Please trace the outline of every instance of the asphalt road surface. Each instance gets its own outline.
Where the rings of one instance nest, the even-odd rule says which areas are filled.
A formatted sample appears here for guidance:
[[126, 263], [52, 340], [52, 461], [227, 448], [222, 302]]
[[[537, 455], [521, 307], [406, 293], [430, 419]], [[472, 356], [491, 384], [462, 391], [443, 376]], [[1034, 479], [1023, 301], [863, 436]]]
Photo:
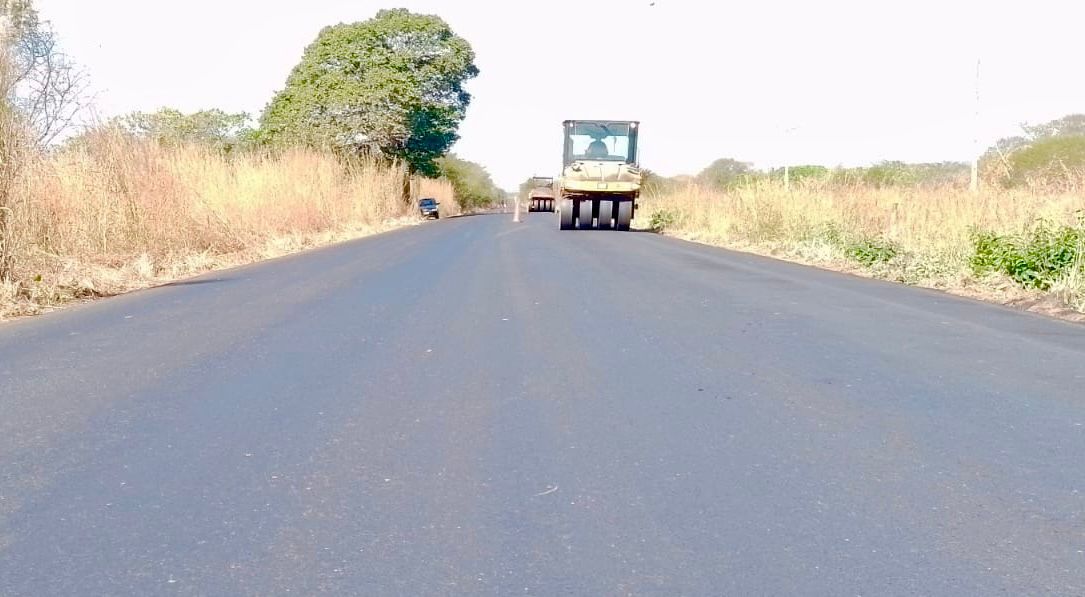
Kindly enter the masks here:
[[552, 214], [532, 214], [517, 225], [506, 215], [464, 216], [0, 325], [0, 595], [313, 595], [910, 595], [1085, 594], [1085, 327], [970, 301], [633, 232], [559, 231]]

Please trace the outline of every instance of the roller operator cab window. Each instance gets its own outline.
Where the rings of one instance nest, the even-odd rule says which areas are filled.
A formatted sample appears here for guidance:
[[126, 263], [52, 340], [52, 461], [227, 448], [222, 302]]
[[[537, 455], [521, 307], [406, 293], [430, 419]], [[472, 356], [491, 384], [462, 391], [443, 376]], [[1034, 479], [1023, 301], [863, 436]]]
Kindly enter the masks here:
[[619, 122], [571, 122], [566, 125], [565, 160], [566, 164], [579, 160], [636, 163], [636, 124]]

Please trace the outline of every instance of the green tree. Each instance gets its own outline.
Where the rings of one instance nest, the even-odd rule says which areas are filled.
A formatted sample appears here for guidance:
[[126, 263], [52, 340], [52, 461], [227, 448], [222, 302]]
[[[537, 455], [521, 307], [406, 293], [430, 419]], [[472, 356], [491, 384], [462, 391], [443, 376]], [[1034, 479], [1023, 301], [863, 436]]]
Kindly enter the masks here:
[[551, 179], [551, 187], [554, 179], [550, 177], [537, 177], [541, 180], [537, 180], [535, 176], [531, 176], [519, 184], [517, 193], [513, 193], [513, 197], [518, 196], [522, 199], [527, 199], [532, 190], [541, 185], [545, 186], [546, 179]]
[[645, 194], [658, 195], [662, 195], [674, 191], [686, 183], [676, 178], [669, 178], [661, 175], [647, 168], [641, 168], [642, 180], [642, 189]]
[[864, 169], [862, 180], [865, 184], [876, 187], [905, 186], [914, 185], [916, 181], [915, 173], [902, 161], [884, 161], [868, 167]]
[[1004, 180], [1004, 184], [1011, 186], [1027, 184], [1059, 182], [1071, 178], [1085, 169], [1085, 136], [1054, 136], [1034, 141], [1008, 156], [1009, 174]]
[[752, 172], [752, 165], [748, 163], [729, 158], [722, 158], [714, 161], [697, 175], [697, 182], [718, 188], [726, 188], [740, 181]]
[[411, 171], [432, 176], [438, 173], [436, 159], [445, 154], [458, 138], [457, 131], [471, 98], [463, 84], [477, 74], [472, 47], [437, 16], [414, 14], [403, 8], [379, 11], [375, 17], [363, 22], [335, 25], [322, 30], [290, 75], [283, 90], [276, 94], [262, 115], [261, 136], [266, 141], [310, 144], [352, 153], [369, 153], [406, 161]]
[[249, 142], [254, 132], [249, 126], [250, 116], [245, 113], [228, 113], [218, 109], [203, 110], [187, 114], [172, 108], [163, 108], [157, 111], [149, 113], [137, 112], [118, 118], [115, 122], [125, 130], [135, 135], [155, 140], [164, 145], [195, 144], [207, 144], [226, 151], [230, 151], [239, 145]]
[[536, 186], [535, 182], [534, 177], [530, 177], [525, 180], [519, 184], [518, 189], [517, 195], [522, 199], [526, 200], [531, 192]]
[[1024, 135], [1008, 137], [999, 140], [981, 157], [981, 168], [987, 178], [995, 180], [1004, 186], [1014, 186], [1039, 183], [1044, 184], [1070, 182], [1080, 179], [1085, 168], [1085, 114], [1072, 114], [1038, 125], [1021, 124]]
[[1072, 114], [1048, 122], [1037, 125], [1022, 124], [1022, 128], [1030, 138], [1034, 140], [1058, 137], [1076, 137], [1085, 136], [1085, 114]]
[[452, 184], [457, 201], [464, 210], [487, 207], [500, 202], [506, 197], [506, 192], [498, 187], [484, 167], [476, 163], [462, 159], [452, 153], [439, 159], [438, 163], [442, 176]]

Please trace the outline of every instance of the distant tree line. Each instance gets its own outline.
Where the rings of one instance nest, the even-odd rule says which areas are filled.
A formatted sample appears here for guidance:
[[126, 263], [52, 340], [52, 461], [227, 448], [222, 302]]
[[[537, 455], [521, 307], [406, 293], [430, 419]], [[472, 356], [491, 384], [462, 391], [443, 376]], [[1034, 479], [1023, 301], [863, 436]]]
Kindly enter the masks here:
[[454, 154], [448, 154], [438, 160], [438, 166], [443, 175], [452, 185], [458, 202], [463, 209], [472, 209], [490, 206], [503, 202], [506, 193], [496, 185], [485, 168], [477, 163], [461, 159]]
[[[980, 160], [980, 174], [984, 183], [1004, 187], [1039, 186], [1077, 188], [1085, 183], [1085, 114], [1074, 114], [1037, 125], [1021, 124], [1023, 134], [1001, 139], [985, 152]], [[788, 175], [792, 184], [828, 186], [859, 185], [871, 187], [965, 187], [969, 184], [971, 165], [963, 162], [909, 163], [901, 161], [884, 161], [869, 166], [859, 167], [831, 167], [813, 164], [798, 164], [789, 167]], [[691, 183], [722, 189], [734, 188], [766, 181], [783, 181], [784, 168], [758, 170], [750, 163], [731, 158], [722, 158], [716, 160], [697, 174], [665, 177], [649, 170], [644, 171], [646, 192], [666, 192]]]
[[[788, 167], [788, 178], [792, 184], [826, 186], [859, 185], [874, 187], [968, 185], [970, 164], [955, 162], [927, 163], [907, 163], [899, 161], [885, 161], [866, 167], [840, 167], [832, 168], [821, 165], [801, 164]], [[692, 183], [719, 189], [726, 189], [751, 185], [763, 182], [783, 182], [785, 175], [783, 167], [766, 170], [755, 169], [752, 164], [724, 157], [715, 161], [696, 175], [688, 176], [665, 177], [651, 171], [646, 171], [646, 192], [665, 192]]]

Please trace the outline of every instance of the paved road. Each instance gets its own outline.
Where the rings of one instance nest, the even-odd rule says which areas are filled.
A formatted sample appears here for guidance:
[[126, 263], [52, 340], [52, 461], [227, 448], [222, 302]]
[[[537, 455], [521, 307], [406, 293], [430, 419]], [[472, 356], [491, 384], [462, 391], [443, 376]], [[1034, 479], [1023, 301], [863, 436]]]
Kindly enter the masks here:
[[824, 272], [640, 233], [559, 232], [550, 214], [533, 214], [521, 225], [495, 214], [438, 222], [0, 326], [0, 595], [188, 595], [353, 594], [376, 595], [906, 595], [1085, 594], [1085, 328], [934, 293]]

